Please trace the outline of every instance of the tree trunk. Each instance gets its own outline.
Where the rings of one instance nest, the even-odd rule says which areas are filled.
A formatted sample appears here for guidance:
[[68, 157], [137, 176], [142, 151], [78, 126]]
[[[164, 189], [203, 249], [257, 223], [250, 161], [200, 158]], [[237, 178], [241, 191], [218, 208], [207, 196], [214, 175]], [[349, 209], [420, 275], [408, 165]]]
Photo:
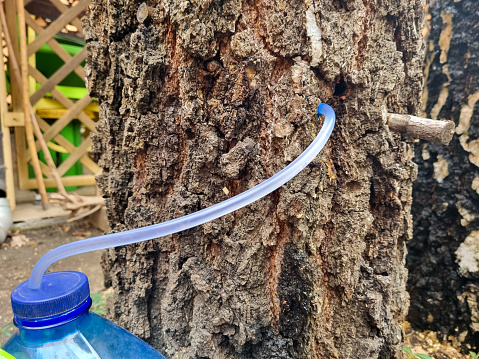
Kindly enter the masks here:
[[108, 250], [103, 259], [106, 277], [115, 289], [109, 316], [171, 358], [401, 358], [402, 333], [400, 327], [408, 302], [405, 286], [405, 244], [412, 232], [410, 212], [412, 184], [415, 174], [411, 147], [385, 126], [387, 112], [416, 114], [421, 90], [423, 0], [364, 1], [360, 0], [265, 1], [235, 0], [134, 2], [93, 0], [85, 31], [89, 48], [89, 91], [100, 100], [100, 119], [94, 147], [95, 157], [104, 170], [97, 180], [106, 201], [113, 232], [164, 221], [197, 211], [249, 189], [285, 167], [309, 145], [318, 130], [315, 115], [318, 102], [328, 102], [336, 110], [339, 120], [331, 140], [318, 158], [286, 186], [251, 205], [206, 225], [153, 241]]
[[479, 313], [478, 309], [479, 281], [478, 255], [479, 251], [479, 126], [479, 33], [477, 25], [479, 21], [479, 9], [477, 0], [439, 0], [431, 2], [429, 10], [432, 19], [428, 22], [430, 34], [424, 71], [426, 80], [423, 102], [425, 116], [439, 119], [444, 118], [456, 121], [456, 134], [448, 147], [422, 142], [416, 147], [415, 160], [419, 167], [419, 175], [414, 187], [413, 215], [414, 219], [414, 238], [409, 245], [408, 267], [410, 275], [408, 286], [412, 301], [408, 319], [419, 328], [430, 329], [457, 336], [464, 344], [479, 345]]

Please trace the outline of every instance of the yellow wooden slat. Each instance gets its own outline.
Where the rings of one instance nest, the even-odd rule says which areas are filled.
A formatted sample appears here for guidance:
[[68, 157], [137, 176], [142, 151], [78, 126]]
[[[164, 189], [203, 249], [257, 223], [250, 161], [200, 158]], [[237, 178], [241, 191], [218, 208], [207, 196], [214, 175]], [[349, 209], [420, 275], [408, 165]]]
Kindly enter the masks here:
[[29, 179], [27, 152], [26, 137], [24, 127], [15, 127], [15, 142], [17, 154], [17, 166], [19, 189], [25, 189], [25, 184]]
[[80, 0], [77, 4], [69, 9], [56, 19], [55, 21], [48, 25], [48, 27], [40, 33], [38, 35], [32, 43], [28, 47], [28, 57], [36, 52], [50, 39], [54, 36], [61, 31], [64, 26], [70, 23], [74, 19], [82, 12], [83, 12], [90, 3], [90, 0]]
[[66, 63], [51, 76], [46, 83], [41, 86], [34, 94], [30, 96], [30, 100], [33, 106], [34, 105], [57, 85], [66, 77], [78, 66], [83, 62], [86, 57], [87, 51], [86, 47], [83, 47], [82, 50], [73, 57], [72, 60]]
[[[13, 168], [12, 151], [10, 135], [10, 129], [5, 125], [6, 114], [8, 111], [6, 81], [6, 75], [4, 70], [3, 51], [0, 59], [0, 120], [1, 122], [0, 127], [2, 134], [2, 139], [3, 159], [5, 167], [5, 175], [6, 195], [12, 210], [15, 209], [16, 203], [15, 198], [14, 177]], [[3, 31], [2, 24], [0, 21], [0, 35]], [[1, 3], [0, 6], [4, 6]]]
[[[39, 161], [35, 147], [35, 140], [34, 131], [36, 123], [34, 125], [35, 119], [31, 117], [33, 116], [29, 99], [28, 78], [28, 66], [27, 39], [24, 8], [24, 4], [23, 0], [17, 0], [18, 18], [18, 32], [20, 48], [20, 59], [19, 63], [21, 74], [16, 73], [17, 81], [20, 77], [22, 83], [21, 87], [23, 96], [22, 97], [23, 108], [25, 116], [25, 127], [26, 137], [28, 145], [28, 149], [31, 155], [31, 161], [35, 176], [38, 183], [38, 187], [42, 202], [43, 209], [46, 209], [48, 203], [48, 199]], [[42, 136], [39, 132], [38, 136]]]
[[[18, 185], [20, 189], [24, 189], [25, 183], [29, 180], [28, 169], [26, 158], [27, 147], [26, 146], [24, 127], [14, 127], [17, 168], [16, 166], [18, 178]], [[4, 6], [6, 15], [7, 27], [11, 36], [16, 39], [15, 35], [17, 34], [18, 30], [16, 4], [16, 0], [4, 0]], [[24, 112], [23, 110], [21, 84], [16, 82], [15, 75], [10, 77], [12, 106], [13, 112]], [[12, 45], [14, 49], [14, 54], [17, 59], [20, 59], [18, 41], [12, 41]]]
[[[68, 109], [63, 108], [57, 109], [39, 108], [35, 111], [40, 117], [48, 119], [58, 119], [64, 115], [68, 110]], [[89, 111], [86, 107], [82, 110], [92, 119], [96, 118], [96, 113], [90, 110]]]
[[[46, 110], [44, 111], [51, 110], [57, 110], [66, 111], [67, 109], [58, 101], [56, 99], [45, 97], [38, 102], [34, 107], [34, 111]], [[93, 102], [86, 106], [83, 111], [91, 118], [94, 119], [98, 118], [99, 108], [98, 104], [94, 99]], [[58, 118], [64, 113], [62, 112], [59, 116], [51, 117], [50, 118]], [[41, 116], [48, 119], [49, 117]]]
[[[36, 87], [36, 83], [34, 79], [30, 76], [28, 76], [28, 87], [29, 85], [28, 91], [29, 89], [28, 94], [31, 95], [35, 92]], [[27, 43], [32, 42], [35, 37], [35, 32], [32, 28], [28, 27], [27, 28]], [[36, 56], [31, 55], [28, 59], [28, 62], [30, 66], [36, 67]], [[31, 18], [31, 15], [26, 17]]]
[[[53, 38], [47, 41], [47, 43], [51, 48], [63, 62], [68, 63], [73, 57], [60, 45], [56, 39]], [[31, 27], [36, 33], [40, 33], [43, 29], [35, 20], [30, 17], [26, 18], [27, 25]], [[74, 71], [81, 79], [85, 80], [86, 77], [83, 66], [78, 66]]]
[[[81, 186], [94, 185], [96, 184], [95, 175], [75, 175], [71, 176], [63, 177], [61, 179], [64, 186]], [[34, 179], [28, 179], [24, 184], [23, 189], [36, 189], [36, 183]], [[56, 187], [56, 183], [54, 179], [50, 178], [44, 178], [44, 182], [47, 187]]]

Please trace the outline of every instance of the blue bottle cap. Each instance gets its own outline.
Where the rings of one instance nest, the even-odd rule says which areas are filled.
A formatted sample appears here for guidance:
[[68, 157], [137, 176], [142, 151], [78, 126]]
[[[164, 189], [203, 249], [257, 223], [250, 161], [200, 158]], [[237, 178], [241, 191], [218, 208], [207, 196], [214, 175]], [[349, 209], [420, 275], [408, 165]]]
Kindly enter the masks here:
[[68, 321], [75, 317], [86, 309], [88, 309], [91, 304], [89, 284], [87, 276], [83, 273], [72, 271], [62, 271], [45, 274], [42, 278], [41, 287], [38, 289], [28, 289], [28, 281], [24, 282], [15, 288], [11, 295], [12, 308], [14, 313], [16, 324], [27, 327], [42, 327]]

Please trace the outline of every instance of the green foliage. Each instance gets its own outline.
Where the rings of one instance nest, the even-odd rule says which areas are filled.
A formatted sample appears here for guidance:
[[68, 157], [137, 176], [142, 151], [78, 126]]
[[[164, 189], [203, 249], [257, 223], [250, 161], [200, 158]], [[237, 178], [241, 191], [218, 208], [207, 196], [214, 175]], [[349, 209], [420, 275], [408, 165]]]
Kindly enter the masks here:
[[12, 334], [10, 334], [12, 333], [8, 330], [14, 326], [14, 324], [13, 323], [9, 323], [3, 327], [0, 331], [0, 335], [4, 335], [5, 336], [8, 338], [10, 338]]
[[425, 354], [414, 353], [409, 347], [403, 346], [403, 351], [407, 354], [407, 358], [410, 359], [417, 359], [415, 358], [424, 359], [433, 359], [433, 358]]
[[470, 351], [470, 356], [471, 354], [472, 359], [478, 359], [478, 354], [474, 353], [476, 352]]
[[433, 359], [433, 358], [427, 355], [423, 354], [415, 354], [417, 358], [422, 359]]
[[113, 295], [110, 293], [105, 294], [101, 292], [96, 292], [98, 293], [92, 293], [91, 296], [92, 302], [92, 306], [90, 310], [91, 311], [95, 313], [100, 315], [104, 315], [105, 314], [106, 302], [107, 298], [111, 297]]

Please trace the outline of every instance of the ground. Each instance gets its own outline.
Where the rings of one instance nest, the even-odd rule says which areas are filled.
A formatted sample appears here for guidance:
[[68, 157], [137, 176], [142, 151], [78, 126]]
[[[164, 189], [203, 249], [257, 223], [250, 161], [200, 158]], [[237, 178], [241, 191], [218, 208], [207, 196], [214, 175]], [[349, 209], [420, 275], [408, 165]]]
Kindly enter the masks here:
[[[0, 299], [0, 346], [4, 344], [15, 329], [12, 323], [12, 314], [9, 297], [12, 290], [20, 283], [27, 280], [35, 263], [43, 254], [52, 249], [63, 244], [89, 237], [101, 235], [101, 231], [91, 226], [86, 222], [78, 222], [71, 224], [63, 224], [41, 229], [16, 233], [0, 246], [0, 270], [1, 276]], [[97, 251], [71, 257], [53, 264], [50, 270], [76, 270], [84, 272], [89, 278], [92, 296], [97, 313], [102, 314], [102, 309], [105, 305], [105, 298], [109, 292], [104, 290], [102, 270], [100, 264], [100, 258], [101, 252]], [[403, 323], [406, 336], [404, 345], [416, 354], [426, 354], [436, 359], [473, 359], [471, 355], [461, 354], [455, 347], [459, 347], [458, 343], [454, 344], [454, 338], [449, 338], [449, 343], [441, 343], [435, 332], [419, 332], [413, 331], [408, 323]], [[418, 358], [418, 357], [405, 354], [405, 358]]]
[[[408, 322], [403, 322], [403, 328], [405, 332], [405, 336], [404, 347], [415, 355], [405, 355], [405, 358], [410, 359], [421, 358], [448, 359], [477, 359], [471, 354], [465, 354], [460, 352], [461, 343], [455, 338], [451, 336], [447, 338], [440, 338], [443, 336], [433, 331], [427, 331], [421, 332], [413, 330]], [[421, 357], [421, 355], [428, 355], [426, 356]]]
[[[41, 256], [50, 250], [63, 244], [89, 237], [101, 235], [101, 231], [91, 226], [86, 222], [77, 222], [70, 224], [64, 224], [36, 230], [19, 233], [0, 245], [0, 346], [4, 344], [15, 327], [11, 324], [12, 320], [12, 312], [10, 302], [10, 293], [17, 285], [29, 278], [34, 265]], [[100, 263], [101, 252], [97, 251], [71, 257], [53, 264], [49, 269], [54, 271], [63, 270], [76, 270], [84, 273], [89, 277], [91, 293], [97, 293], [103, 290], [103, 275]]]

